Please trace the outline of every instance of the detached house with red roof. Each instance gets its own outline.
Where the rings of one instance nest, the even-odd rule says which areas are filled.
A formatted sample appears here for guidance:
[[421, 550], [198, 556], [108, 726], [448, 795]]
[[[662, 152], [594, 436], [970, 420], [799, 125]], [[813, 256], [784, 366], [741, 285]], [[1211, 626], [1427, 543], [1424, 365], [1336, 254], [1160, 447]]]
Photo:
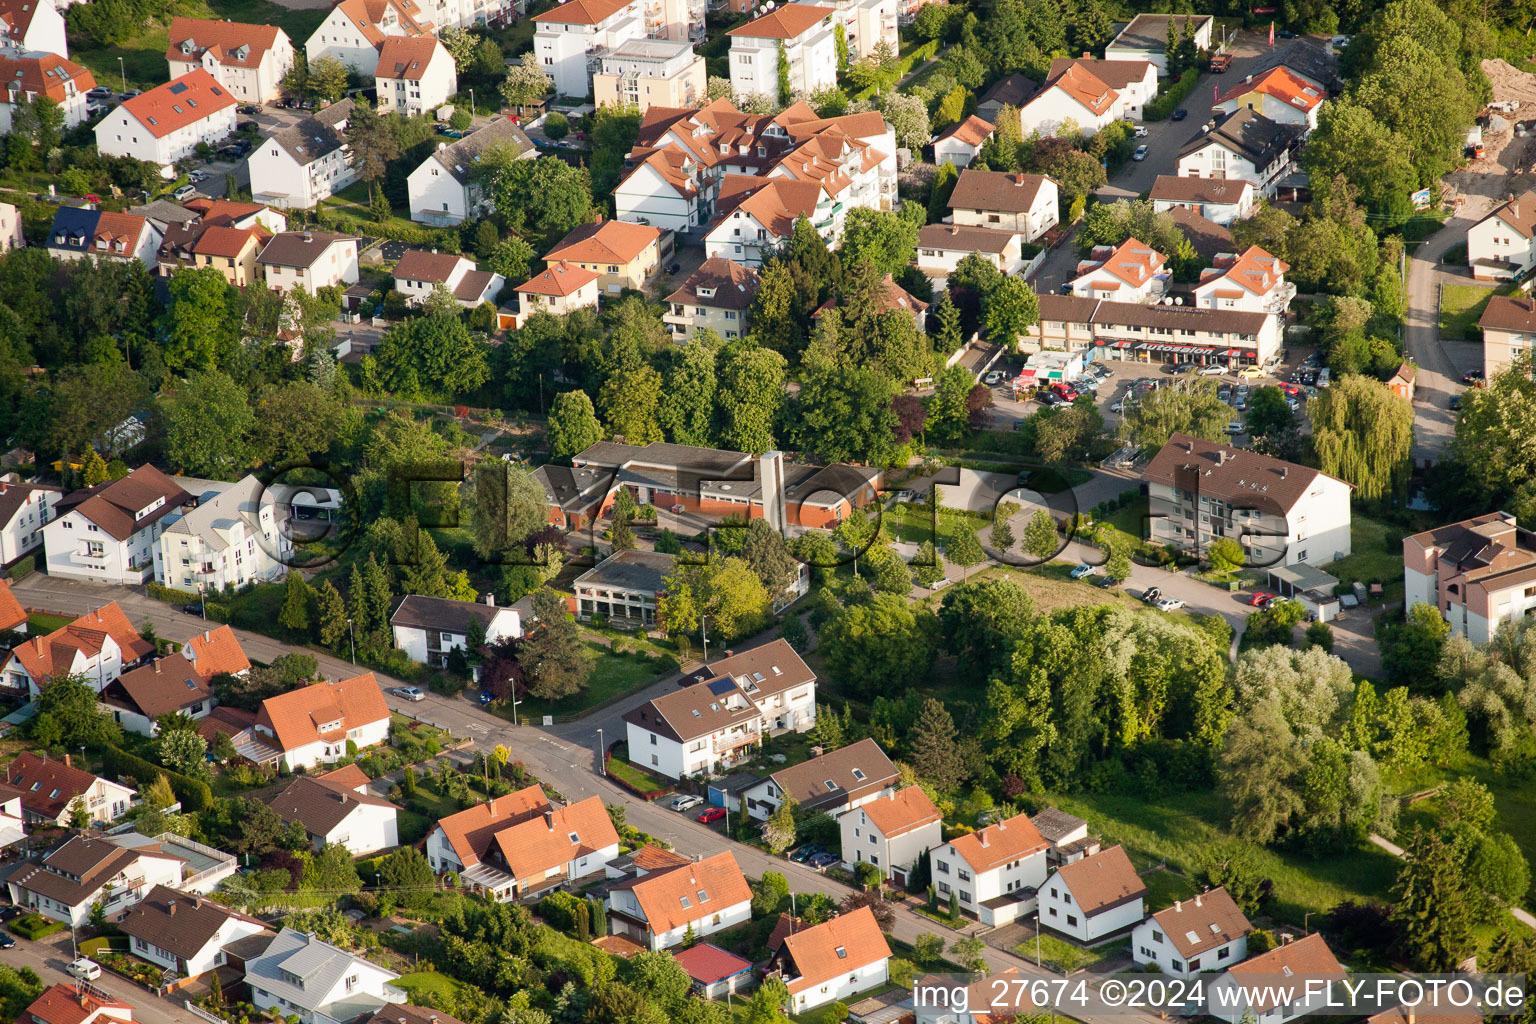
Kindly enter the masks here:
[[512, 899], [516, 880], [490, 859], [497, 833], [534, 818], [540, 818], [552, 807], [540, 784], [535, 784], [476, 805], [439, 820], [427, 837], [426, 853], [430, 866], [437, 873], [457, 872], [464, 887], [489, 893], [499, 901]]
[[995, 132], [994, 124], [972, 114], [936, 137], [933, 143], [935, 164], [952, 163], [958, 168], [965, 168], [976, 159], [985, 143]]
[[1000, 172], [968, 167], [961, 172], [948, 204], [954, 226], [1010, 232], [1020, 236], [1023, 242], [1034, 242], [1056, 225], [1059, 219], [1059, 187], [1054, 180], [1044, 175]]
[[77, 991], [77, 985], [60, 983], [51, 986], [27, 1007], [20, 1019], [36, 1024], [129, 1024], [133, 1019], [133, 1007], [96, 989]]
[[880, 869], [881, 876], [903, 885], [916, 864], [933, 848], [942, 842], [942, 816], [923, 790], [914, 785], [867, 803], [839, 818], [843, 864], [849, 870], [855, 870], [858, 863], [868, 863]]
[[1037, 909], [1037, 891], [1047, 878], [1047, 855], [1052, 846], [1026, 814], [991, 824], [932, 849], [929, 854], [933, 880], [942, 903], [953, 893], [963, 914], [989, 926], [1003, 925]]
[[6, 688], [35, 697], [56, 677], [79, 674], [98, 694], [125, 671], [153, 653], [153, 645], [140, 637], [116, 602], [111, 602], [43, 636], [34, 638], [14, 647], [0, 667]]
[[29, 623], [27, 613], [13, 593], [9, 579], [0, 580], [0, 631], [15, 632], [24, 635], [28, 632]]
[[1277, 123], [1299, 125], [1308, 133], [1317, 127], [1319, 110], [1327, 96], [1326, 90], [1302, 78], [1284, 66], [1277, 66], [1256, 76], [1250, 75], [1241, 83], [1222, 94], [1212, 108], [1215, 112], [1228, 113], [1244, 108], [1253, 110]]
[[158, 252], [162, 238], [161, 232], [147, 218], [134, 214], [78, 207], [61, 206], [56, 213], [45, 244], [49, 255], [58, 260], [73, 261], [88, 257], [124, 262], [136, 260], [152, 269], [158, 264]]
[[752, 893], [731, 851], [723, 852], [675, 867], [660, 867], [609, 887], [606, 899], [610, 934], [624, 936], [651, 950], [666, 949], [680, 945], [690, 931], [698, 939], [750, 920]]
[[547, 264], [564, 262], [598, 274], [597, 286], [603, 293], [615, 295], [625, 289], [641, 290], [659, 268], [659, 251], [661, 232], [657, 227], [604, 219], [599, 215], [597, 222], [575, 226], [544, 258]]
[[14, 54], [40, 51], [68, 57], [66, 25], [62, 12], [67, 5], [39, 2], [35, 0], [0, 0], [0, 50]]
[[457, 75], [454, 60], [444, 45], [432, 36], [392, 36], [385, 39], [380, 48], [374, 76], [379, 108], [382, 113], [395, 112], [407, 117], [425, 116], [450, 99], [457, 90]]
[[[510, 326], [520, 329], [535, 311], [544, 311], [556, 316], [563, 316], [578, 308], [598, 308], [599, 274], [568, 263], [559, 262], [517, 287], [518, 310], [512, 314]], [[505, 313], [498, 319], [505, 319]]]
[[99, 151], [104, 155], [134, 158], [159, 165], [163, 177], [174, 177], [174, 164], [193, 155], [199, 143], [216, 144], [234, 131], [238, 101], [234, 94], [205, 69], [200, 68], [119, 104], [94, 129]]
[[135, 790], [72, 766], [70, 754], [61, 760], [47, 758], [46, 754], [24, 751], [5, 768], [3, 778], [5, 784], [19, 793], [23, 816], [26, 820], [53, 825], [68, 826], [72, 813], [72, 806], [77, 799], [83, 804], [93, 823], [106, 823], [119, 819], [138, 798]]
[[1258, 246], [1251, 246], [1241, 254], [1229, 253], [1217, 254], [1213, 266], [1202, 271], [1200, 281], [1194, 287], [1195, 305], [1199, 308], [1233, 310], [1283, 315], [1296, 292], [1296, 286], [1284, 280], [1289, 265]]
[[1116, 120], [1140, 119], [1144, 105], [1156, 95], [1157, 69], [1151, 62], [1136, 60], [1103, 60], [1058, 58], [1050, 65], [1044, 86], [1020, 111], [1021, 128], [1025, 137], [1037, 132], [1046, 136], [1069, 134], [1095, 135]]
[[[1319, 933], [1312, 933], [1303, 938], [1288, 942], [1227, 969], [1208, 986], [1206, 1011], [1219, 1020], [1235, 1024], [1248, 1016], [1264, 1024], [1282, 1024], [1315, 1011], [1329, 1009], [1335, 985], [1346, 978], [1346, 972]], [[1293, 996], [1289, 1001], [1281, 1001], [1284, 994]]]
[[511, 898], [522, 899], [577, 880], [604, 874], [606, 865], [618, 856], [619, 838], [601, 798], [594, 796], [582, 801], [550, 809], [494, 833], [488, 853], [489, 862], [505, 871], [513, 881]]
[[171, 22], [166, 56], [172, 80], [200, 67], [208, 71], [242, 103], [261, 104], [281, 96], [281, 80], [294, 65], [294, 50], [290, 39], [282, 29], [269, 25], [240, 23], [177, 16]]
[[401, 36], [431, 36], [435, 27], [414, 0], [340, 0], [304, 44], [309, 66], [326, 57], [335, 58], [367, 80], [373, 75], [377, 67], [380, 49], [387, 38]]
[[1147, 889], [1122, 846], [1115, 846], [1057, 867], [1039, 890], [1039, 919], [1043, 926], [1085, 943], [1090, 943], [1139, 924], [1145, 916], [1143, 902]]
[[1536, 191], [1529, 191], [1499, 206], [1467, 231], [1468, 260], [1475, 278], [1482, 280], [1503, 280], [1520, 278], [1536, 264], [1536, 244], [1532, 241], [1536, 230]]
[[819, 184], [780, 178], [774, 179], [740, 175], [727, 175], [721, 183], [718, 204], [719, 214], [704, 240], [706, 257], [729, 259], [748, 267], [759, 268], [792, 234], [795, 222], [802, 216], [814, 222], [823, 198]]
[[1135, 928], [1132, 934], [1132, 954], [1136, 964], [1155, 967], [1159, 972], [1187, 978], [1202, 972], [1212, 972], [1240, 963], [1247, 958], [1247, 937], [1254, 928], [1225, 888], [1219, 887], [1182, 900], [1153, 914]]
[[254, 722], [254, 738], [273, 748], [273, 754], [291, 770], [335, 762], [351, 750], [361, 750], [388, 740], [391, 715], [373, 673], [366, 673], [344, 681], [315, 683], [264, 700]]
[[890, 948], [870, 908], [862, 906], [851, 912], [841, 914], [817, 925], [787, 935], [769, 963], [769, 974], [777, 974], [785, 983], [790, 997], [785, 1012], [798, 1014], [885, 984], [889, 979]]
[[600, 52], [612, 52], [627, 41], [646, 38], [649, 34], [641, 0], [570, 0], [534, 16], [534, 57], [543, 71], [551, 77], [557, 94], [573, 98], [583, 98], [592, 93], [593, 58]]
[[148, 579], [154, 568], [154, 550], [167, 518], [194, 497], [159, 470], [146, 464], [123, 478], [74, 491], [58, 500], [54, 507], [55, 517], [43, 527], [47, 571], [52, 575], [124, 585], [138, 585]]
[[1071, 281], [1072, 295], [1079, 297], [1126, 303], [1151, 303], [1160, 298], [1165, 291], [1171, 275], [1163, 255], [1133, 237], [1116, 247], [1098, 246], [1093, 249], [1088, 260], [1080, 262]]
[[835, 7], [800, 3], [783, 3], [745, 24], [731, 29], [730, 76], [733, 95], [739, 96], [765, 96], [776, 102], [779, 98], [778, 66], [781, 45], [790, 66], [790, 91], [797, 96], [807, 96], [827, 87], [835, 87], [837, 80], [837, 47], [834, 23], [840, 19]]
[[0, 134], [10, 134], [14, 112], [18, 105], [31, 102], [40, 97], [46, 97], [58, 104], [64, 115], [64, 125], [71, 129], [87, 120], [87, 93], [97, 85], [92, 73], [83, 67], [55, 53], [43, 52], [9, 53], [0, 48], [0, 82], [6, 91], [0, 97]]

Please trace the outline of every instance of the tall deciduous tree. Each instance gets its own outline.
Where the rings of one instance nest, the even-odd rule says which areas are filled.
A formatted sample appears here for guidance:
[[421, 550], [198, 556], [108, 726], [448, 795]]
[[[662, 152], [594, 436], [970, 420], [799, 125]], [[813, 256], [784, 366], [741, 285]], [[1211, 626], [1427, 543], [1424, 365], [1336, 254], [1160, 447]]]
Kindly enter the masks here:
[[572, 391], [557, 396], [550, 417], [548, 427], [552, 454], [559, 458], [576, 454], [601, 440], [603, 435], [590, 398], [583, 391]]
[[164, 400], [161, 409], [166, 429], [166, 454], [175, 467], [192, 475], [216, 478], [231, 478], [249, 464], [251, 455], [249, 437], [255, 424], [255, 417], [247, 402], [245, 391], [226, 374], [216, 369], [193, 373]]
[[1358, 498], [1371, 500], [1404, 495], [1411, 468], [1413, 417], [1412, 405], [1379, 381], [1359, 376], [1347, 376], [1336, 382], [1308, 404], [1308, 413], [1313, 422], [1314, 446], [1322, 471], [1353, 484]]
[[737, 343], [722, 353], [718, 371], [718, 387], [716, 393], [716, 437], [722, 447], [752, 454], [761, 454], [774, 447], [776, 427], [782, 405], [786, 363], [783, 355], [768, 349]]

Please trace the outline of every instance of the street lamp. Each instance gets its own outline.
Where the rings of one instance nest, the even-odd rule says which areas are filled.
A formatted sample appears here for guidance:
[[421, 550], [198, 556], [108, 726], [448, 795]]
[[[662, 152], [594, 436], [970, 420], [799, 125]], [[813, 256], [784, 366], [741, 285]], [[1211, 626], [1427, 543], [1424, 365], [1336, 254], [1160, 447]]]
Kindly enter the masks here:
[[127, 93], [126, 77], [124, 61], [123, 57], [119, 55], [120, 73], [122, 80], [122, 92]]
[[476, 107], [474, 94], [474, 90], [472, 88], [468, 90], [471, 101], [471, 117], [473, 118], [476, 114]]
[[707, 624], [707, 613], [701, 613], [701, 634], [703, 646], [703, 660], [707, 665], [708, 657]]
[[348, 617], [347, 622], [349, 630], [349, 640], [351, 652], [351, 660], [353, 665], [356, 666], [355, 649], [355, 631], [353, 627], [353, 619]]
[[600, 726], [598, 729], [599, 739], [599, 756], [600, 774], [606, 778], [606, 753], [603, 742], [603, 730]]
[[206, 621], [206, 602], [205, 583], [199, 580], [198, 586], [198, 590], [200, 598], [201, 614], [204, 621]]

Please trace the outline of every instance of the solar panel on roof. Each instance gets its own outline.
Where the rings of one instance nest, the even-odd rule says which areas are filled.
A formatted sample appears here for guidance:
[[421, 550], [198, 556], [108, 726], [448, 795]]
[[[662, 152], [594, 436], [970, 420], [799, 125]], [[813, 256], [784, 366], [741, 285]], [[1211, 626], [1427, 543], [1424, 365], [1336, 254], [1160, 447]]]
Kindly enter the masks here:
[[712, 693], [718, 696], [730, 691], [735, 686], [731, 680], [722, 678], [714, 681], [709, 684], [709, 688]]
[[172, 82], [169, 86], [169, 91], [173, 94], [179, 94], [186, 91], [188, 87], [185, 83], [179, 82]]

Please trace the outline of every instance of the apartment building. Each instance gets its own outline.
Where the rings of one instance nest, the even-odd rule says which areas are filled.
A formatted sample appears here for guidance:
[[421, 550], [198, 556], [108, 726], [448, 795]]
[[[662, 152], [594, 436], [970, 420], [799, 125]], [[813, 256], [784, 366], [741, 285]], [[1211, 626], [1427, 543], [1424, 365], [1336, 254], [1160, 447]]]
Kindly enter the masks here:
[[644, 39], [648, 34], [641, 0], [570, 0], [534, 16], [534, 58], [553, 81], [555, 89], [560, 95], [579, 99], [593, 94], [592, 72], [601, 57], [631, 40]]
[[961, 172], [948, 204], [954, 225], [961, 227], [977, 227], [997, 231], [1007, 231], [1020, 235], [1023, 242], [1034, 242], [1055, 226], [1059, 219], [1059, 187], [1053, 179], [1042, 175], [1004, 172], [967, 168]]
[[257, 258], [269, 288], [284, 293], [297, 289], [314, 294], [321, 288], [354, 284], [358, 281], [358, 238], [351, 236], [308, 231], [279, 233], [270, 239]]
[[1005, 924], [1036, 909], [1038, 889], [1048, 876], [1047, 855], [1050, 845], [1027, 815], [1019, 815], [983, 827], [930, 850], [929, 857], [933, 879], [940, 902], [947, 902], [953, 893], [962, 914], [990, 927]]
[[1283, 67], [1275, 67], [1256, 75], [1250, 74], [1239, 84], [1225, 92], [1213, 106], [1213, 112], [1228, 113], [1244, 108], [1253, 110], [1278, 123], [1298, 125], [1308, 133], [1317, 128], [1319, 112], [1327, 95], [1326, 90]]
[[1536, 191], [1528, 191], [1496, 208], [1467, 231], [1468, 260], [1475, 278], [1482, 280], [1508, 280], [1523, 277], [1536, 263], [1536, 245], [1531, 241], [1536, 228]]
[[408, 177], [407, 184], [412, 220], [438, 226], [452, 225], [489, 212], [492, 204], [474, 170], [485, 153], [494, 147], [503, 152], [514, 152], [519, 159], [534, 159], [538, 155], [535, 146], [522, 129], [509, 118], [498, 117], [463, 139], [441, 143]]
[[265, 485], [250, 473], [236, 483], [201, 482], [195, 501], [167, 515], [153, 552], [156, 582], [177, 589], [215, 592], [259, 581], [272, 581], [285, 575], [294, 555], [292, 538], [279, 522], [276, 505], [266, 494]]
[[705, 61], [687, 40], [637, 39], [625, 41], [599, 58], [600, 70], [592, 76], [593, 101], [598, 108], [607, 105], [636, 107], [643, 113], [651, 107], [674, 108], [693, 108], [707, 100]]
[[831, 8], [837, 13], [833, 24], [843, 26], [850, 62], [870, 56], [881, 42], [885, 43], [893, 54], [898, 53], [900, 45], [898, 26], [903, 0], [795, 0], [801, 3], [814, 3], [818, 6]]
[[1238, 179], [1212, 179], [1183, 177], [1176, 175], [1159, 175], [1149, 193], [1156, 212], [1171, 212], [1176, 209], [1187, 210], [1221, 226], [1228, 227], [1236, 221], [1251, 216], [1256, 204], [1255, 188], [1251, 182]]
[[215, 145], [235, 130], [237, 98], [204, 68], [200, 68], [121, 103], [106, 115], [93, 129], [100, 154], [133, 158], [158, 165], [164, 178], [175, 177], [174, 164], [195, 155], [199, 144]]
[[1291, 170], [1304, 133], [1300, 125], [1278, 123], [1251, 109], [1241, 108], [1219, 118], [1212, 130], [1195, 136], [1179, 150], [1177, 174], [1182, 177], [1247, 180], [1253, 183], [1260, 198], [1273, 198], [1279, 183]]
[[393, 112], [409, 118], [431, 115], [457, 92], [458, 84], [455, 62], [445, 46], [432, 36], [390, 36], [380, 46], [374, 77], [378, 105], [381, 113]]
[[8, 565], [41, 547], [44, 541], [43, 528], [55, 514], [55, 507], [65, 493], [59, 488], [18, 482], [12, 474], [0, 479], [0, 564]]
[[1296, 292], [1296, 287], [1284, 279], [1290, 266], [1255, 244], [1241, 253], [1225, 253], [1217, 255], [1214, 266], [1202, 271], [1200, 280], [1194, 288], [1195, 304], [1198, 308], [1238, 310], [1283, 316]]
[[1403, 540], [1405, 608], [1422, 602], [1438, 609], [1455, 633], [1479, 644], [1489, 641], [1502, 623], [1523, 621], [1536, 607], [1536, 534], [1518, 526], [1515, 516], [1505, 512], [1493, 512], [1412, 535]]
[[1114, 358], [1132, 358], [1142, 361], [1224, 365], [1235, 368], [1242, 366], [1268, 366], [1279, 356], [1282, 337], [1280, 317], [1265, 313], [1119, 302], [1069, 296], [1044, 294], [1039, 297], [1040, 319], [1024, 337], [1024, 351], [1055, 349], [1078, 353], [1096, 347], [1115, 352]]
[[835, 26], [841, 17], [835, 7], [804, 3], [785, 3], [743, 25], [731, 29], [730, 77], [733, 94], [739, 96], [763, 96], [775, 101], [780, 100], [779, 63], [781, 51], [789, 66], [789, 87], [794, 96], [803, 97], [837, 84], [837, 53]]
[[1224, 886], [1197, 894], [1152, 914], [1133, 930], [1131, 948], [1133, 958], [1138, 965], [1154, 967], [1160, 973], [1188, 979], [1199, 973], [1217, 971], [1247, 959], [1247, 937], [1254, 928]]
[[1225, 444], [1215, 443], [1176, 432], [1140, 474], [1150, 496], [1151, 540], [1197, 555], [1216, 537], [1235, 539], [1243, 548], [1249, 566], [1324, 565], [1350, 554], [1350, 485], [1316, 470]]
[[705, 329], [713, 330], [722, 339], [741, 337], [749, 327], [748, 313], [761, 279], [756, 271], [731, 260], [719, 257], [707, 259], [679, 288], [666, 298], [667, 307], [662, 319], [670, 328], [676, 341], [684, 342]]
[[310, 209], [357, 179], [343, 133], [355, 101], [347, 99], [317, 111], [296, 124], [276, 131], [251, 153], [248, 161], [253, 199], [258, 203], [283, 209]]
[[365, 80], [370, 79], [378, 64], [379, 51], [387, 37], [430, 37], [436, 28], [414, 0], [340, 0], [304, 44], [309, 65], [324, 58], [333, 58], [347, 66]]
[[4, 86], [4, 94], [0, 96], [0, 134], [10, 134], [14, 113], [19, 105], [31, 103], [40, 97], [46, 97], [58, 105], [64, 116], [64, 127], [75, 128], [89, 118], [87, 93], [97, 85], [91, 72], [62, 56], [47, 52], [9, 52], [0, 46], [0, 81]]
[[43, 527], [48, 572], [53, 575], [127, 585], [139, 585], [147, 580], [154, 569], [154, 550], [168, 517], [194, 497], [153, 466], [144, 465], [123, 478], [74, 491], [55, 502], [53, 519]]
[[177, 16], [171, 22], [166, 56], [172, 80], [199, 68], [207, 70], [240, 102], [260, 105], [281, 95], [281, 80], [294, 65], [294, 50], [290, 39], [282, 29], [274, 26]]
[[1080, 261], [1071, 283], [1072, 294], [1077, 297], [1128, 303], [1148, 303], [1157, 301], [1165, 292], [1172, 275], [1162, 254], [1133, 237], [1117, 246], [1095, 246], [1087, 260]]

